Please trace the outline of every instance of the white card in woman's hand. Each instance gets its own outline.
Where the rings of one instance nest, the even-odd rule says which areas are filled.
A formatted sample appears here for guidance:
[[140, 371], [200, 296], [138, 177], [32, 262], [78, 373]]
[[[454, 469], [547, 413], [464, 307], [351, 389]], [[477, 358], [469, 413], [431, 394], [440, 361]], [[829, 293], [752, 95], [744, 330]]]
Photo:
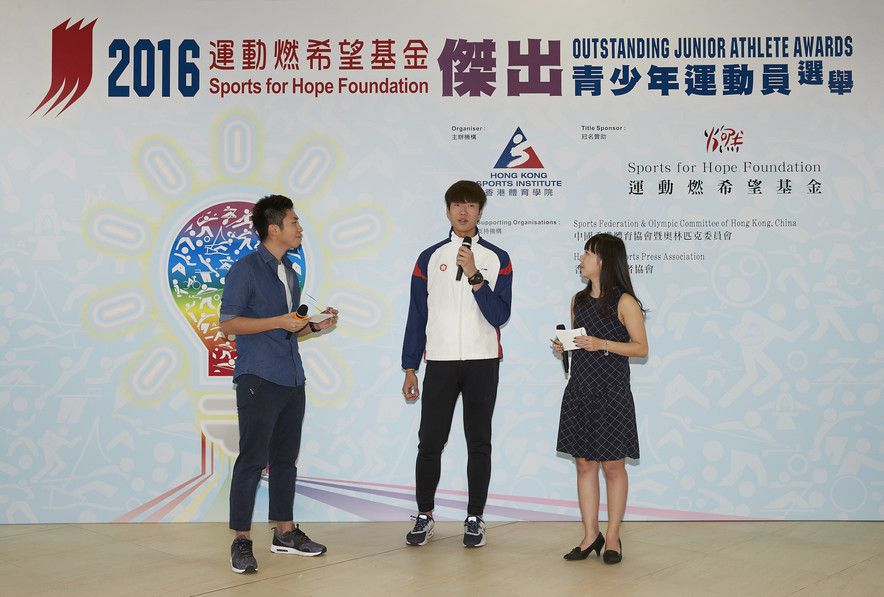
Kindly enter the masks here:
[[578, 348], [574, 342], [574, 339], [578, 336], [585, 336], [586, 334], [585, 328], [581, 327], [576, 329], [566, 330], [556, 330], [556, 336], [562, 344], [564, 350], [574, 350]]

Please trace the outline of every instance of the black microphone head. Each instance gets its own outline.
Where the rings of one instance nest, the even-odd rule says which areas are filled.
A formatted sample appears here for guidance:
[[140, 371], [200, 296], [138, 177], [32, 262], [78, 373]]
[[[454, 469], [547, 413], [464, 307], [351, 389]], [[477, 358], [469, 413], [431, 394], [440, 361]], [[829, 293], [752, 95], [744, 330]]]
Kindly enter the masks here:
[[[471, 249], [471, 241], [472, 243], [471, 237], [467, 236], [463, 238], [462, 247], [467, 247], [465, 248]], [[461, 280], [463, 273], [463, 269], [461, 265], [457, 266], [456, 280], [459, 281]]]
[[308, 311], [308, 307], [306, 304], [302, 304], [297, 308], [296, 315], [299, 319], [302, 319], [306, 317]]
[[556, 327], [557, 330], [565, 330], [566, 328], [564, 324], [558, 324]]

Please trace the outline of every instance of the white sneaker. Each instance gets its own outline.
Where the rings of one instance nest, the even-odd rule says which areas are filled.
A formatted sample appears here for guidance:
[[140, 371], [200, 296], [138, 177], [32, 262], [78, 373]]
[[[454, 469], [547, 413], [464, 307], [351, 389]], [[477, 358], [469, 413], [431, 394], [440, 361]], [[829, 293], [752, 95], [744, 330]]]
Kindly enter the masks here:
[[468, 516], [464, 523], [464, 534], [463, 543], [465, 547], [480, 547], [486, 544], [485, 527], [485, 523], [479, 518], [475, 516]]
[[425, 545], [434, 533], [434, 519], [430, 516], [426, 514], [420, 514], [411, 518], [415, 520], [414, 528], [406, 535], [406, 544], [411, 545], [420, 546]]

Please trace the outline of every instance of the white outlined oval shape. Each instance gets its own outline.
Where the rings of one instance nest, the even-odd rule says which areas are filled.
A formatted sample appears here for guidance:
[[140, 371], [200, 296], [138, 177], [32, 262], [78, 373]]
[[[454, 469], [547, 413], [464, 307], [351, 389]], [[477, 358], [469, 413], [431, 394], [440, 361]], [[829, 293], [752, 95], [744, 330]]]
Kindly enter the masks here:
[[360, 291], [345, 287], [335, 287], [325, 294], [325, 301], [339, 310], [339, 323], [343, 329], [353, 330], [368, 334], [379, 331], [386, 320], [386, 309], [383, 301], [379, 298]]
[[92, 241], [103, 248], [127, 255], [134, 256], [141, 253], [149, 247], [152, 235], [149, 225], [140, 218], [114, 209], [107, 208], [96, 211], [90, 217], [87, 224], [87, 234]]
[[168, 200], [179, 200], [186, 196], [190, 191], [193, 182], [191, 173], [176, 151], [168, 142], [154, 140], [145, 144], [139, 152], [138, 161], [140, 169], [157, 193]]
[[145, 291], [136, 287], [130, 287], [108, 293], [93, 300], [87, 308], [86, 318], [91, 327], [97, 332], [103, 334], [113, 334], [139, 324], [146, 320], [151, 310], [151, 300]]
[[242, 115], [236, 115], [226, 118], [219, 127], [218, 134], [218, 167], [225, 175], [234, 180], [240, 180], [246, 178], [253, 173], [257, 165], [258, 158], [257, 151], [257, 128], [252, 120]]
[[303, 364], [309, 380], [308, 389], [311, 395], [323, 402], [331, 402], [343, 396], [346, 385], [346, 376], [343, 370], [326, 348], [317, 343], [310, 343], [301, 347], [300, 351]]
[[167, 342], [159, 342], [150, 346], [138, 359], [127, 376], [127, 386], [131, 395], [137, 400], [143, 402], [149, 402], [161, 396], [172, 382], [182, 367], [182, 355], [176, 346]]
[[306, 200], [316, 194], [329, 177], [336, 166], [337, 156], [332, 146], [326, 142], [315, 140], [307, 143], [300, 149], [292, 162], [283, 174], [283, 183], [293, 200]]
[[377, 244], [383, 239], [386, 231], [386, 219], [378, 210], [371, 208], [363, 208], [353, 212], [334, 218], [325, 226], [323, 233], [325, 247], [337, 255], [347, 255], [368, 248]]

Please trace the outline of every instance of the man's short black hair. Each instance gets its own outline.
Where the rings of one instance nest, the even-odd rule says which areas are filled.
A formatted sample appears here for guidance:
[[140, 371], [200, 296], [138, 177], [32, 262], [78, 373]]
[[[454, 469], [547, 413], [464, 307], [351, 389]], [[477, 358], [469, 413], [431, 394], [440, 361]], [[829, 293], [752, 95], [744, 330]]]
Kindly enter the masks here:
[[451, 185], [445, 194], [446, 205], [449, 209], [452, 203], [478, 203], [480, 211], [484, 208], [487, 198], [486, 194], [480, 185], [473, 181], [461, 180]]
[[267, 238], [270, 224], [274, 224], [281, 228], [284, 228], [284, 219], [288, 210], [293, 210], [293, 202], [288, 198], [282, 195], [274, 194], [262, 198], [255, 204], [252, 216], [252, 222], [259, 239], [263, 241]]

